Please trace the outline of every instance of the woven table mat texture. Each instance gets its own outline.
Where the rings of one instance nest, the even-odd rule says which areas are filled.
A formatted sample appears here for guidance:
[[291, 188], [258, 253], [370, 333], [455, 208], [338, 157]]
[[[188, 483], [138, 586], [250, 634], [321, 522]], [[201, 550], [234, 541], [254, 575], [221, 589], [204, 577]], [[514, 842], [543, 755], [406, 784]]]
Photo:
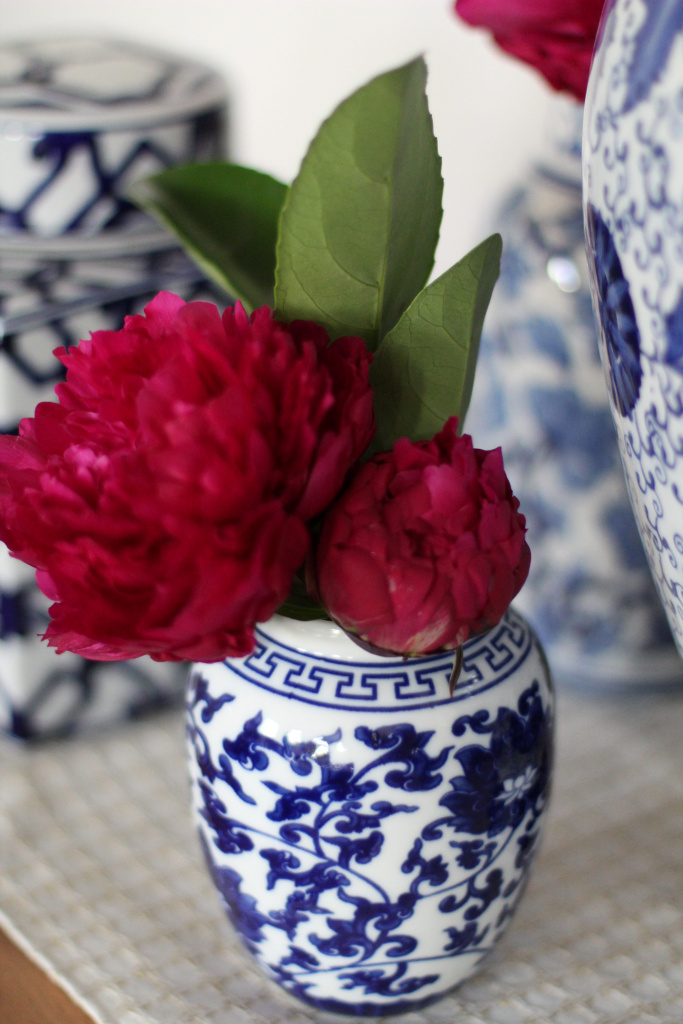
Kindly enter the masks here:
[[[230, 928], [203, 863], [190, 814], [182, 712], [171, 712], [106, 733], [30, 747], [0, 741], [0, 923], [102, 1024], [300, 1024], [359, 1020], [315, 1011], [285, 995], [254, 966]], [[554, 792], [544, 840], [527, 892], [505, 937], [474, 978], [432, 1007], [397, 1018], [404, 1024], [675, 1024], [683, 1022], [683, 680], [680, 692], [621, 697], [562, 690], [558, 699], [558, 746]]]

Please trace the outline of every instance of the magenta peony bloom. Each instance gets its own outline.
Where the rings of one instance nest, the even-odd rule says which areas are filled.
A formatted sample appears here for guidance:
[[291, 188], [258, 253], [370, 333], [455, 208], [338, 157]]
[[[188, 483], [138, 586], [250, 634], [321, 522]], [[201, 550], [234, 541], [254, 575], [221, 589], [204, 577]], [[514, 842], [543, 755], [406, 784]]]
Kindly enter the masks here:
[[585, 98], [593, 51], [600, 21], [604, 0], [456, 0], [455, 9], [458, 15], [471, 25], [485, 27], [491, 31], [497, 44], [507, 52], [537, 69], [557, 91], [567, 91], [582, 102]]
[[339, 490], [350, 467], [368, 445], [374, 429], [368, 353], [360, 338], [344, 338], [330, 345], [326, 332], [314, 324], [279, 325], [266, 307], [248, 317], [240, 306], [221, 315], [215, 306], [160, 293], [141, 315], [127, 318], [122, 331], [99, 331], [69, 351], [56, 352], [67, 369], [67, 381], [56, 388], [59, 403], [40, 403], [33, 418], [22, 421], [19, 437], [0, 436], [0, 536], [16, 556], [36, 567], [39, 585], [54, 602], [46, 638], [59, 651], [70, 650], [94, 659], [111, 660], [150, 654], [155, 660], [216, 660], [252, 651], [254, 623], [268, 618], [288, 594], [294, 573], [304, 560], [310, 542], [306, 521], [322, 511]]
[[457, 436], [457, 421], [452, 418], [430, 442], [397, 441], [392, 452], [379, 455], [361, 467], [325, 517], [313, 567], [314, 585], [333, 619], [363, 642], [386, 652], [414, 655], [458, 647], [471, 636], [497, 624], [526, 579], [531, 556], [525, 538], [525, 522], [505, 474], [500, 448], [489, 452], [474, 449], [470, 436]]

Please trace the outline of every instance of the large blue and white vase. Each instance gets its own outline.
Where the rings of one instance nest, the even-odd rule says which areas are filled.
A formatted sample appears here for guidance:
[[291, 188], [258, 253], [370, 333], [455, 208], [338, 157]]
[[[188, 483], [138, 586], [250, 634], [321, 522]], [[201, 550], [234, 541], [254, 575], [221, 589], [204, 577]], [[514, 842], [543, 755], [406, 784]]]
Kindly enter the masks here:
[[683, 4], [670, 0], [620, 0], [605, 7], [588, 89], [584, 133], [584, 197], [586, 234], [594, 302], [601, 329], [601, 354], [629, 492], [653, 575], [679, 649], [683, 652]]
[[508, 474], [526, 517], [533, 556], [529, 578], [516, 603], [538, 631], [558, 682], [612, 690], [678, 682], [682, 677], [680, 661], [654, 588], [626, 489], [598, 351], [597, 330], [592, 309], [584, 244], [581, 192], [581, 105], [560, 96], [552, 101], [543, 149], [534, 165], [510, 192], [491, 223], [504, 237], [501, 273], [486, 319], [472, 405], [466, 426], [481, 448], [502, 445]]
[[258, 630], [256, 650], [250, 657], [194, 667], [188, 700], [188, 729], [194, 809], [206, 861], [232, 923], [268, 975], [290, 992], [319, 1009], [374, 1016], [417, 1008], [443, 995], [473, 973], [504, 932], [527, 882], [548, 804], [553, 748], [553, 692], [545, 658], [531, 629], [511, 610], [494, 630], [465, 644], [463, 671], [452, 698], [448, 690], [454, 655], [434, 655], [406, 661], [366, 654], [328, 620], [301, 623], [277, 615]]

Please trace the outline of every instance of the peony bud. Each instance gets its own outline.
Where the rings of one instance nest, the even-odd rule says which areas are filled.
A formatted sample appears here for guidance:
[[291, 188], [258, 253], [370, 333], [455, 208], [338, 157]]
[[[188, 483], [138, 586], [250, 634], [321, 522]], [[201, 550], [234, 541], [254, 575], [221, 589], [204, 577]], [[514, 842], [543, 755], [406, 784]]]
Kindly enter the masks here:
[[474, 449], [469, 435], [457, 436], [457, 420], [451, 419], [431, 441], [414, 443], [404, 439], [396, 442], [392, 452], [378, 455], [359, 469], [344, 492], [326, 514], [313, 562], [316, 590], [332, 618], [351, 635], [379, 650], [409, 656], [456, 648], [472, 636], [497, 624], [527, 577], [531, 556], [525, 538], [525, 522], [505, 474], [500, 448], [489, 452]]

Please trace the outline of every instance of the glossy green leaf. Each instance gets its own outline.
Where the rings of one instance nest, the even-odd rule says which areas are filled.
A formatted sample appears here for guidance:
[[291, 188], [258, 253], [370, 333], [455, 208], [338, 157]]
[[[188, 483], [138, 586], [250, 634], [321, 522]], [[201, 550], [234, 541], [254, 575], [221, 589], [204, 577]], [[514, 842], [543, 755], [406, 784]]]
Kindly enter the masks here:
[[297, 597], [290, 595], [281, 606], [277, 609], [277, 613], [301, 621], [308, 621], [318, 619], [328, 619], [327, 613], [323, 607], [311, 598]]
[[388, 450], [399, 436], [421, 441], [432, 437], [450, 416], [457, 415], [462, 427], [471, 395], [483, 321], [499, 271], [502, 243], [501, 235], [492, 235], [419, 294], [394, 328], [382, 341], [371, 368], [377, 423], [377, 431], [372, 447], [373, 452]]
[[132, 200], [151, 213], [176, 235], [189, 254], [211, 279], [251, 310], [262, 305], [272, 306], [278, 221], [287, 192], [287, 186], [268, 175], [233, 164], [215, 162], [170, 169], [136, 184], [131, 191]]
[[314, 320], [326, 327], [333, 337], [347, 333], [362, 336], [373, 350], [397, 321], [430, 276], [441, 218], [442, 184], [440, 162], [425, 93], [426, 65], [421, 58], [376, 78], [346, 99], [320, 128], [289, 191], [280, 223], [275, 288], [276, 316], [287, 321], [300, 318]]
[[298, 620], [305, 621], [328, 618], [325, 608], [309, 594], [304, 582], [299, 576], [295, 575], [287, 598], [278, 609], [278, 613]]

